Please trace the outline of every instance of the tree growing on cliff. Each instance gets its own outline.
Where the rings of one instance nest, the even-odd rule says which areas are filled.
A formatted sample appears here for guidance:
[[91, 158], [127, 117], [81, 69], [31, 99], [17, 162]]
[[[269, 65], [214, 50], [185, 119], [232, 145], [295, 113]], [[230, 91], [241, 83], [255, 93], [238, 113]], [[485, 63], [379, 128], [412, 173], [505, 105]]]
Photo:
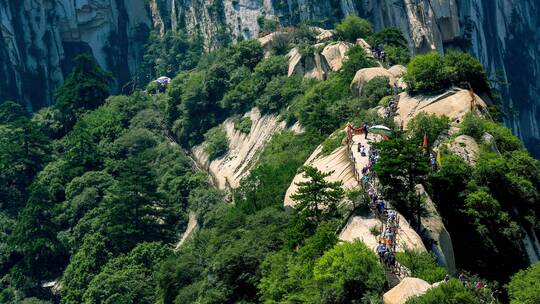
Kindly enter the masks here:
[[429, 170], [428, 165], [428, 158], [426, 154], [422, 152], [419, 146], [412, 141], [397, 137], [376, 144], [380, 157], [374, 167], [374, 170], [379, 178], [380, 182], [384, 185], [383, 194], [394, 203], [396, 208], [408, 219], [413, 221], [418, 226], [424, 210], [422, 203], [416, 192], [415, 186], [422, 181]]
[[426, 93], [432, 93], [447, 89], [451, 86], [457, 86], [469, 89], [469, 84], [476, 93], [490, 93], [489, 85], [487, 81], [487, 77], [482, 65], [476, 58], [469, 54], [456, 51], [452, 51], [443, 56], [436, 52], [432, 52], [417, 56], [408, 64], [405, 79], [409, 85], [409, 90], [413, 92]]
[[337, 24], [335, 28], [337, 32], [339, 38], [354, 43], [359, 38], [365, 38], [372, 34], [373, 30], [370, 23], [366, 20], [357, 16], [350, 15]]
[[76, 56], [75, 62], [75, 66], [62, 85], [55, 91], [55, 107], [60, 110], [65, 134], [74, 126], [79, 116], [88, 110], [95, 109], [104, 103], [109, 94], [112, 78], [110, 74], [102, 70], [95, 62], [91, 56], [87, 54]]
[[317, 222], [329, 219], [337, 214], [337, 204], [341, 201], [344, 196], [344, 193], [341, 182], [329, 182], [324, 179], [332, 174], [330, 173], [324, 173], [315, 168], [307, 166], [307, 167], [302, 168], [303, 176], [309, 180], [295, 184], [299, 187], [296, 193], [290, 197], [297, 203], [296, 209], [304, 216]]

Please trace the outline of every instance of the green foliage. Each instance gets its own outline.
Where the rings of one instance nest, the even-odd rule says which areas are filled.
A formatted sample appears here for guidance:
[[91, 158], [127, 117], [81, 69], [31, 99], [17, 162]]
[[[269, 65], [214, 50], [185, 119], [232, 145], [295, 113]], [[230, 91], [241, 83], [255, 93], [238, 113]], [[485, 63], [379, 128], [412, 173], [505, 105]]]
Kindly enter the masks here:
[[400, 212], [410, 221], [416, 226], [420, 224], [420, 218], [424, 211], [420, 198], [416, 195], [415, 186], [423, 181], [428, 171], [428, 159], [416, 143], [397, 137], [376, 144], [380, 157], [374, 167], [374, 170], [383, 186], [384, 184], [383, 192], [384, 196], [392, 201], [396, 209]]
[[290, 131], [286, 131], [274, 135], [261, 154], [257, 166], [251, 170], [250, 174], [241, 181], [240, 186], [235, 192], [235, 205], [246, 212], [252, 212], [263, 209], [269, 206], [282, 206], [284, 197], [287, 189], [290, 185], [299, 168], [309, 156], [320, 141], [320, 138], [306, 133], [297, 135]]
[[223, 80], [222, 78], [217, 79], [216, 76], [220, 77], [223, 75], [212, 75], [204, 73], [200, 71], [189, 73], [189, 75], [181, 84], [185, 87], [182, 91], [178, 107], [179, 108], [180, 118], [174, 122], [173, 129], [184, 145], [190, 145], [198, 143], [202, 140], [204, 132], [216, 124], [217, 120], [216, 114], [219, 108], [217, 104], [217, 100], [210, 100], [208, 92], [205, 88], [206, 81], [210, 79]]
[[[437, 204], [439, 212], [447, 221], [451, 234], [464, 236], [455, 241], [456, 262], [486, 277], [504, 281], [510, 274], [527, 265], [520, 245], [520, 225], [536, 225], [538, 216], [538, 208], [532, 207], [538, 204], [538, 192], [535, 188], [539, 183], [540, 164], [523, 151], [517, 150], [500, 156], [494, 153], [482, 152], [474, 168], [470, 168], [463, 160], [456, 156], [443, 154], [440, 172], [430, 174], [429, 179], [431, 196]], [[496, 268], [490, 267], [494, 263], [498, 264]], [[490, 251], [490, 255], [482, 254]], [[519, 219], [514, 215], [519, 213]]]
[[[319, 143], [346, 122], [360, 123], [367, 121], [395, 127], [391, 118], [385, 120], [366, 108], [377, 105], [391, 90], [386, 79], [377, 79], [367, 84], [363, 97], [353, 99], [348, 86], [358, 69], [375, 65], [362, 48], [352, 47], [341, 72], [331, 73], [325, 82], [287, 76], [287, 59], [282, 55], [263, 59], [263, 49], [257, 41], [246, 41], [202, 55], [202, 40], [178, 32], [150, 38], [145, 58], [146, 75], [176, 74], [166, 93], [150, 95], [140, 92], [106, 99], [111, 79], [85, 56], [56, 94], [56, 105], [34, 114], [31, 121], [21, 106], [10, 102], [0, 104], [0, 275], [3, 279], [0, 302], [31, 303], [54, 297], [39, 285], [61, 277], [60, 303], [228, 303], [267, 302], [344, 303], [380, 301], [385, 275], [372, 252], [359, 243], [337, 245], [336, 229], [343, 223], [336, 206], [345, 196], [340, 184], [326, 182], [327, 174], [305, 167], [307, 181], [299, 184], [296, 213], [283, 210], [283, 197], [301, 166]], [[429, 174], [427, 187], [452, 235], [461, 236], [454, 240], [457, 264], [502, 281], [527, 263], [522, 252], [520, 227], [538, 233], [540, 164], [526, 153], [517, 139], [502, 126], [467, 116], [463, 132], [480, 137], [485, 131], [493, 135], [502, 155], [483, 151], [474, 168], [444, 150], [441, 171]], [[206, 174], [194, 170], [193, 163], [176, 142], [189, 149], [206, 139], [205, 148], [212, 159], [224, 154], [229, 147], [225, 132], [217, 126], [228, 117], [245, 113], [256, 105], [264, 113], [281, 113], [288, 123], [298, 120], [305, 130], [301, 135], [287, 131], [274, 135], [232, 196], [233, 204], [227, 204], [224, 194], [210, 186]], [[375, 170], [384, 186], [383, 194], [415, 224], [422, 213], [421, 201], [414, 195], [414, 184], [425, 181], [428, 160], [417, 148], [417, 139], [409, 141], [398, 138], [380, 143], [380, 158]], [[444, 86], [467, 81], [481, 88], [483, 72], [475, 60], [458, 52], [441, 57]], [[395, 30], [384, 30], [370, 37], [383, 46], [391, 62], [406, 62], [408, 54], [401, 34]], [[434, 282], [442, 274], [430, 256], [405, 253], [400, 259], [418, 276]], [[366, 21], [350, 16], [337, 26], [351, 41], [372, 31]], [[199, 228], [174, 254], [165, 244], [176, 243], [185, 226], [188, 210], [197, 214]], [[426, 128], [433, 139], [446, 128], [442, 120], [425, 116], [411, 122], [411, 134]], [[311, 45], [316, 35], [307, 25], [291, 35], [295, 43]], [[343, 131], [325, 140], [323, 153], [330, 153], [343, 142]], [[434, 68], [432, 63], [421, 62], [418, 69], [432, 87], [442, 86], [423, 67]], [[362, 193], [349, 192], [348, 199], [366, 208]], [[250, 120], [238, 120], [234, 127], [249, 134]], [[208, 12], [215, 15], [223, 4], [215, 0]], [[140, 27], [137, 34], [143, 41], [147, 33]], [[288, 38], [281, 51], [288, 49]]]
[[481, 303], [475, 294], [470, 291], [460, 282], [457, 280], [453, 279], [448, 282], [443, 283], [437, 287], [429, 289], [425, 294], [419, 297], [410, 299], [405, 303], [410, 304], [433, 304], [437, 303], [448, 304], [459, 304], [463, 303], [474, 304], [479, 304]]
[[373, 30], [369, 22], [366, 20], [354, 15], [349, 15], [343, 19], [340, 23], [336, 24], [335, 28], [340, 39], [355, 43], [357, 38], [365, 38], [372, 34]]
[[519, 138], [512, 134], [512, 131], [501, 124], [488, 120], [483, 121], [485, 131], [493, 136], [500, 152], [510, 152], [524, 149], [523, 145]]
[[327, 80], [322, 82], [318, 82], [309, 89], [302, 98], [297, 99], [290, 109], [306, 129], [322, 134], [329, 134], [338, 128], [345, 122], [350, 114], [348, 108], [351, 104], [349, 99], [350, 93], [347, 88], [349, 84], [342, 78], [338, 75], [334, 75]]
[[343, 145], [343, 142], [346, 136], [346, 132], [344, 131], [337, 131], [339, 132], [333, 134], [324, 141], [322, 145], [323, 145], [321, 152], [322, 153], [320, 154], [325, 156], [329, 155], [335, 150]]
[[75, 60], [75, 66], [62, 85], [55, 91], [55, 107], [61, 112], [61, 120], [64, 127], [64, 134], [66, 134], [73, 126], [77, 120], [85, 111], [95, 109], [104, 103], [109, 94], [109, 90], [111, 86], [111, 76], [99, 68], [90, 55], [80, 55]]
[[157, 281], [154, 276], [158, 266], [162, 260], [168, 257], [171, 253], [170, 249], [159, 243], [141, 243], [128, 254], [111, 260], [104, 266], [100, 273], [95, 276], [87, 287], [83, 297], [83, 303], [156, 303], [155, 289], [157, 286]]
[[38, 129], [52, 139], [56, 139], [60, 138], [63, 134], [64, 127], [61, 118], [61, 114], [59, 110], [53, 107], [47, 107], [41, 109], [33, 114], [32, 121], [37, 127]]
[[373, 67], [375, 66], [375, 62], [372, 58], [368, 57], [366, 51], [362, 47], [355, 45], [348, 50], [346, 55], [348, 59], [343, 63], [343, 66], [340, 72], [343, 76], [345, 80], [349, 83], [352, 81], [357, 71], [363, 68]]
[[316, 40], [316, 34], [312, 28], [305, 24], [303, 24], [294, 30], [292, 37], [292, 41], [297, 44], [313, 44]]
[[292, 35], [288, 33], [286, 33], [276, 32], [273, 37], [273, 42], [272, 40], [271, 48], [272, 54], [280, 56], [281, 55], [286, 55], [288, 52], [291, 46]]
[[465, 210], [464, 212], [473, 223], [477, 234], [483, 239], [487, 239], [499, 236], [490, 231], [498, 227], [504, 227], [505, 231], [499, 231], [506, 236], [507, 240], [517, 239], [519, 236], [519, 229], [516, 224], [511, 223], [510, 215], [502, 210], [500, 203], [489, 194], [486, 189], [479, 189], [467, 195], [465, 202]]
[[278, 20], [270, 19], [263, 16], [260, 16], [256, 19], [262, 34], [268, 34], [277, 30], [277, 29], [280, 24]]
[[29, 118], [24, 108], [20, 104], [10, 101], [5, 101], [0, 104], [0, 124], [7, 124], [14, 123], [22, 119]]
[[275, 251], [282, 246], [284, 239], [283, 231], [288, 218], [286, 213], [274, 208], [267, 208], [249, 216], [232, 206], [222, 204], [209, 219], [210, 226], [196, 234], [186, 245], [181, 247], [180, 251], [163, 264], [158, 274], [159, 289], [158, 287], [159, 301], [166, 303], [181, 303], [192, 302], [215, 303], [251, 301], [256, 298], [258, 291], [256, 287], [261, 275], [259, 267], [266, 255]]
[[226, 133], [224, 129], [219, 127], [214, 128], [209, 130], [205, 135], [204, 150], [208, 155], [209, 160], [213, 160], [222, 156], [228, 151], [229, 147], [229, 141]]
[[273, 255], [269, 255], [261, 267], [263, 276], [259, 285], [261, 292], [261, 299], [266, 303], [287, 303], [299, 301], [309, 303], [353, 303], [358, 301], [368, 294], [379, 294], [384, 287], [385, 279], [383, 268], [378, 262], [375, 256], [363, 243], [359, 242], [336, 244], [337, 240], [331, 225], [324, 224], [319, 227], [314, 235], [307, 239], [304, 245], [294, 252], [281, 251]]
[[248, 134], [251, 132], [252, 125], [252, 121], [250, 117], [242, 117], [242, 118], [235, 120], [234, 125], [235, 130], [237, 130], [241, 132], [241, 133]]
[[392, 95], [393, 91], [389, 81], [388, 77], [384, 76], [377, 76], [369, 81], [364, 85], [362, 89], [361, 98], [365, 100], [366, 104], [365, 105], [366, 108], [372, 108], [376, 107], [381, 99], [386, 96]]
[[205, 219], [207, 214], [216, 206], [224, 201], [224, 195], [219, 190], [211, 188], [207, 190], [207, 187], [201, 187], [194, 190], [190, 192], [188, 202], [190, 210], [194, 211], [197, 215], [200, 223], [204, 228], [207, 224], [201, 219]]
[[255, 67], [254, 72], [254, 77], [260, 80], [264, 80], [268, 81], [272, 79], [273, 77], [278, 76], [287, 75], [287, 62], [286, 57], [282, 56], [271, 56], [271, 57], [262, 61]]
[[508, 291], [510, 299], [510, 304], [531, 304], [540, 302], [540, 295], [537, 290], [540, 290], [540, 263], [536, 263], [531, 266], [527, 269], [523, 270], [512, 276], [512, 278], [508, 286]]
[[264, 113], [273, 113], [278, 112], [290, 104], [294, 98], [302, 94], [304, 90], [304, 86], [301, 77], [295, 76], [290, 77], [284, 76], [274, 77], [267, 85], [261, 96], [256, 101], [257, 107]]
[[[313, 277], [313, 270], [316, 262], [325, 252], [333, 247], [337, 244], [338, 240], [335, 234], [336, 226], [336, 221], [324, 222], [320, 224], [312, 235], [303, 239], [302, 246], [292, 258], [288, 264], [288, 278], [285, 278], [283, 287], [287, 292], [279, 296], [292, 299], [299, 297], [309, 296], [311, 292], [309, 288], [314, 286]], [[284, 282], [273, 282], [278, 286]], [[287, 275], [286, 271], [280, 275]], [[297, 290], [303, 290], [298, 293]]]
[[311, 44], [307, 43], [302, 43], [297, 46], [298, 50], [298, 53], [304, 58], [310, 58], [314, 56], [314, 54], [316, 51], [315, 47]]
[[411, 60], [411, 55], [409, 49], [406, 47], [400, 47], [389, 45], [383, 48], [386, 54], [386, 61], [390, 66], [399, 64], [400, 65], [408, 65], [408, 64]]
[[481, 118], [477, 115], [471, 112], [467, 113], [466, 113], [461, 124], [461, 132], [466, 135], [468, 135], [478, 140], [481, 139], [485, 131], [483, 124], [482, 126]]
[[[149, 36], [149, 41], [145, 48], [143, 73], [150, 73], [141, 77], [147, 82], [161, 76], [170, 76], [175, 75], [182, 71], [194, 68], [197, 64], [203, 51], [203, 38], [198, 36], [189, 37], [184, 31], [168, 31], [163, 35], [153, 31]], [[152, 78], [147, 78], [149, 76]]]
[[456, 51], [449, 51], [444, 57], [445, 65], [447, 76], [453, 84], [458, 85], [462, 82], [469, 82], [475, 92], [484, 93], [490, 93], [490, 89], [485, 71], [481, 63], [474, 57], [470, 54]]
[[255, 68], [260, 61], [262, 60], [264, 55], [262, 47], [257, 40], [249, 40], [238, 43], [231, 47], [232, 55], [232, 60], [238, 65], [243, 65], [249, 68], [250, 70]]
[[43, 167], [46, 162], [50, 159], [49, 155], [50, 151], [49, 141], [37, 125], [26, 117], [21, 115], [20, 108], [15, 106], [11, 107], [9, 102], [2, 105], [4, 123], [0, 125], [0, 169], [2, 173], [0, 176], [0, 205], [4, 211], [14, 214], [23, 207], [28, 197], [28, 188], [35, 176]]
[[373, 46], [385, 46], [386, 51], [386, 46], [403, 47], [407, 47], [407, 41], [400, 30], [397, 28], [391, 27], [387, 27], [389, 28], [384, 28], [378, 32], [371, 35], [367, 40], [368, 43]]
[[101, 267], [105, 265], [110, 256], [110, 253], [107, 248], [107, 239], [99, 234], [88, 234], [85, 238], [83, 244], [78, 252], [72, 256], [70, 263], [66, 269], [63, 276], [62, 298], [62, 303], [81, 303], [85, 291], [88, 285], [92, 280], [100, 271]]
[[467, 89], [469, 83], [477, 93], [490, 93], [490, 89], [484, 69], [480, 62], [470, 54], [454, 51], [452, 51], [443, 56], [436, 52], [432, 52], [417, 56], [408, 64], [405, 79], [409, 84], [409, 90], [416, 92], [425, 92], [429, 93], [436, 92], [446, 89], [452, 85], [461, 86]]
[[410, 90], [421, 92], [436, 92], [448, 88], [451, 83], [448, 78], [448, 74], [443, 56], [436, 52], [430, 52], [430, 53], [419, 55], [413, 58], [413, 60], [407, 65], [407, 71], [404, 76], [405, 80], [408, 82]]
[[382, 292], [386, 280], [382, 266], [379, 263], [374, 253], [361, 242], [357, 241], [352, 243], [345, 243], [337, 245], [332, 249], [325, 253], [316, 263], [313, 271], [314, 275], [314, 279], [320, 289], [317, 299], [324, 299], [324, 302], [344, 303], [356, 299], [360, 299], [368, 292]]
[[379, 101], [378, 106], [385, 107], [387, 107], [389, 104], [394, 98], [394, 96], [386, 96], [384, 97]]
[[445, 116], [438, 116], [434, 114], [429, 114], [422, 112], [412, 119], [411, 119], [407, 126], [410, 136], [411, 140], [419, 145], [423, 143], [424, 134], [425, 136], [426, 134], [428, 147], [431, 147], [433, 144], [441, 134], [449, 129], [449, 119]]
[[446, 270], [443, 268], [438, 266], [435, 258], [432, 254], [425, 252], [418, 252], [407, 250], [404, 252], [400, 252], [396, 253], [396, 258], [399, 263], [408, 268], [411, 272], [413, 277], [419, 278], [424, 280], [431, 284], [439, 282], [443, 279], [446, 274]]
[[385, 28], [380, 31], [373, 34], [367, 39], [368, 43], [372, 46], [378, 46], [383, 48], [386, 54], [386, 59], [389, 65], [393, 65], [398, 64], [405, 65], [409, 63], [411, 56], [410, 52], [407, 46], [407, 41], [399, 29], [395, 28]]
[[[32, 170], [42, 170], [29, 180], [22, 210], [18, 211], [17, 222], [3, 221], [2, 231], [9, 231], [7, 238], [11, 249], [6, 253], [0, 245], [4, 271], [9, 271], [10, 275], [6, 281], [7, 287], [16, 289], [24, 295], [46, 295], [39, 284], [58, 278], [65, 268], [63, 293], [67, 302], [80, 304], [83, 290], [109, 258], [129, 251], [139, 242], [160, 240], [171, 242], [181, 227], [187, 206], [187, 199], [192, 189], [204, 184], [206, 178], [202, 175], [193, 173], [192, 164], [179, 147], [171, 145], [166, 136], [162, 99], [158, 98], [152, 100], [146, 95], [136, 93], [129, 97], [123, 96], [109, 98], [104, 105], [95, 110], [86, 112], [67, 135], [54, 143], [53, 161], [45, 165], [37, 153], [34, 159], [23, 160], [27, 164], [34, 164]], [[42, 141], [27, 130], [27, 138], [33, 140], [33, 144], [26, 144], [32, 154]], [[40, 121], [20, 121], [17, 123], [34, 124]], [[32, 155], [18, 152], [21, 156]]]
[[303, 176], [308, 181], [295, 183], [298, 187], [297, 192], [290, 197], [297, 203], [295, 209], [304, 217], [319, 222], [322, 220], [326, 220], [337, 216], [337, 204], [344, 198], [344, 192], [341, 182], [328, 182], [324, 179], [332, 174], [330, 173], [324, 173], [313, 167], [303, 167], [301, 171], [303, 172]]
[[462, 133], [473, 137], [478, 140], [481, 140], [484, 133], [489, 133], [494, 137], [496, 146], [500, 152], [509, 152], [523, 149], [523, 145], [519, 139], [512, 134], [511, 130], [498, 123], [485, 119], [484, 119], [473, 113], [467, 113], [465, 116], [461, 125], [461, 131]]
[[9, 238], [16, 223], [15, 219], [11, 217], [4, 212], [0, 212], [0, 265], [4, 265], [9, 262], [12, 251], [12, 249], [9, 243]]
[[[226, 93], [220, 103], [222, 107], [236, 113], [244, 112], [253, 106], [254, 102], [258, 97], [262, 100], [267, 99], [263, 93], [268, 83], [276, 77], [286, 75], [287, 71], [287, 63], [284, 56], [273, 56], [265, 60], [264, 60], [257, 65], [252, 75], [239, 82], [236, 86]], [[275, 88], [275, 84], [271, 85]], [[275, 95], [275, 92], [270, 93]]]

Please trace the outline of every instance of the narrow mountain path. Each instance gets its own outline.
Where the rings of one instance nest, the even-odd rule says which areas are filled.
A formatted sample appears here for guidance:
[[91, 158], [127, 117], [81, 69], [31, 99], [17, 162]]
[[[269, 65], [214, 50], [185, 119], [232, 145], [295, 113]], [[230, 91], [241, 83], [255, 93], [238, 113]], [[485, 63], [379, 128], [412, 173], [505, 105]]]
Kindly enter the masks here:
[[175, 247], [175, 250], [178, 250], [181, 246], [192, 234], [197, 228], [198, 227], [197, 218], [196, 214], [192, 211], [190, 211], [189, 214], [189, 218], [187, 227], [181, 238], [178, 242]]
[[[374, 143], [381, 140], [382, 136], [368, 133], [367, 139], [364, 134], [355, 134], [351, 136], [348, 143], [349, 157], [354, 166], [355, 176], [359, 184], [363, 186], [362, 180], [364, 176], [361, 170], [369, 164], [369, 151]], [[374, 204], [370, 204], [371, 209], [374, 216], [380, 223], [380, 233], [376, 243], [382, 242], [386, 243], [395, 258], [395, 256], [399, 232], [399, 216], [394, 216], [394, 220], [388, 221], [388, 212], [395, 212], [386, 201], [386, 212], [379, 215]], [[382, 263], [385, 269], [388, 286], [392, 288], [399, 284], [404, 278], [410, 276], [410, 272], [407, 268], [395, 261], [395, 266], [389, 266], [385, 263]], [[376, 181], [368, 171], [369, 181], [367, 187], [371, 189], [376, 193]], [[384, 237], [387, 228], [392, 230], [394, 234], [394, 238], [391, 243]], [[359, 146], [364, 146], [366, 155], [362, 157]], [[386, 226], [391, 224], [391, 228]]]

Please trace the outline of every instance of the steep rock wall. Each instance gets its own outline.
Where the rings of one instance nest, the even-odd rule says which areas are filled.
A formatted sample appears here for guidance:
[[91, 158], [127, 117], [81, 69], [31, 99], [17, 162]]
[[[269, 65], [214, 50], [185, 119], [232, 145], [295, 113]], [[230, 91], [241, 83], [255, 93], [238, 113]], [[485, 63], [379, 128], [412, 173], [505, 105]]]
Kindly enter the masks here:
[[487, 68], [490, 76], [501, 95], [507, 117], [506, 122], [536, 155], [540, 154], [540, 33], [537, 29], [540, 24], [540, 2], [535, 0], [344, 0], [337, 1], [275, 0], [35, 0], [0, 0], [0, 78], [0, 100], [13, 99], [24, 101], [31, 108], [50, 104], [54, 88], [60, 84], [69, 69], [69, 61], [77, 53], [90, 50], [103, 67], [113, 72], [117, 80], [117, 88], [131, 79], [139, 66], [148, 30], [155, 29], [161, 33], [184, 29], [191, 33], [198, 33], [204, 38], [206, 49], [210, 50], [221, 43], [235, 41], [238, 37], [253, 38], [259, 35], [258, 16], [280, 20], [282, 25], [294, 25], [308, 19], [329, 27], [345, 15], [357, 14], [369, 19], [377, 30], [390, 26], [399, 27], [404, 33], [414, 54], [432, 50], [443, 51], [449, 48], [459, 48], [474, 53]]
[[128, 81], [137, 68], [146, 39], [139, 34], [146, 27], [147, 33], [150, 20], [146, 2], [139, 0], [132, 1], [124, 0], [6, 0], [0, 2], [0, 76], [0, 100], [11, 99], [22, 101], [31, 110], [50, 104], [54, 89], [63, 82], [65, 75], [69, 72], [71, 60], [78, 54], [85, 52], [91, 52], [101, 66], [113, 72], [117, 82], [116, 87]]
[[400, 28], [405, 34], [413, 53], [420, 53], [431, 50], [442, 51], [451, 47], [469, 51], [476, 55], [487, 69], [490, 78], [500, 94], [506, 114], [505, 122], [525, 143], [536, 156], [540, 156], [540, 47], [540, 34], [537, 30], [540, 24], [540, 2], [535, 0], [370, 0], [365, 0], [357, 7], [359, 14], [369, 19], [377, 30], [391, 25]]

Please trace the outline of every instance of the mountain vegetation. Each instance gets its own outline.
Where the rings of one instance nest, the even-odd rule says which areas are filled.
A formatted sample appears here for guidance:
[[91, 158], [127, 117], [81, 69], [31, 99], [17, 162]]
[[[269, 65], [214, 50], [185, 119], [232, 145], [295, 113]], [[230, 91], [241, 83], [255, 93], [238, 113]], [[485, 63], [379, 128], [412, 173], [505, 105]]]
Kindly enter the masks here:
[[[507, 284], [510, 303], [534, 303], [534, 291], [538, 284], [538, 264], [522, 272], [529, 264], [521, 241], [525, 230], [540, 234], [540, 163], [531, 157], [509, 130], [494, 122], [470, 113], [457, 127], [459, 134], [469, 135], [483, 144], [475, 167], [445, 149], [439, 170], [431, 171], [421, 140], [426, 134], [430, 148], [439, 136], [449, 132], [449, 119], [423, 114], [412, 120], [408, 131], [400, 131], [391, 118], [383, 117], [373, 108], [393, 93], [386, 77], [370, 80], [359, 97], [353, 97], [349, 86], [357, 70], [378, 64], [360, 46], [352, 47], [341, 71], [330, 73], [326, 81], [287, 76], [289, 62], [279, 49], [266, 56], [258, 40], [241, 41], [202, 55], [200, 39], [179, 33], [158, 37], [148, 47], [145, 60], [154, 77], [165, 72], [176, 75], [163, 92], [151, 84], [128, 95], [109, 96], [110, 75], [99, 68], [90, 55], [82, 55], [68, 78], [55, 94], [56, 104], [31, 115], [15, 101], [0, 103], [0, 303], [380, 303], [382, 293], [388, 289], [385, 271], [374, 252], [360, 241], [340, 243], [337, 235], [351, 213], [340, 203], [352, 197], [366, 205], [364, 192], [354, 196], [339, 183], [326, 181], [329, 175], [303, 163], [323, 141], [327, 154], [344, 141], [341, 131], [347, 122], [382, 124], [392, 128], [395, 136], [376, 145], [380, 156], [375, 168], [385, 196], [418, 230], [426, 210], [414, 187], [420, 182], [425, 185], [453, 238], [457, 265], [485, 279]], [[287, 128], [272, 137], [258, 156], [257, 162], [230, 194], [217, 189], [206, 172], [192, 159], [188, 151], [200, 143], [211, 160], [226, 156], [230, 144], [221, 124], [228, 117], [241, 117], [254, 106], [264, 114], [277, 114], [289, 127], [298, 121], [305, 131], [297, 134]], [[457, 51], [443, 55], [430, 53], [412, 58], [405, 77], [412, 93], [433, 93], [468, 82], [477, 92], [491, 93], [484, 71], [476, 58]], [[406, 63], [411, 59], [404, 38], [396, 28], [374, 33], [368, 21], [352, 16], [335, 25], [339, 38], [354, 42], [359, 37], [388, 49], [390, 63]], [[447, 303], [480, 303], [479, 296], [464, 287], [458, 280], [449, 280], [408, 303], [434, 303], [444, 297]], [[441, 281], [445, 273], [430, 253], [405, 252], [397, 259], [412, 270], [413, 274], [431, 283]], [[299, 172], [305, 175], [293, 197], [297, 207], [286, 210], [282, 204], [288, 187]], [[175, 247], [187, 225], [189, 212], [195, 213], [198, 229], [182, 246]], [[308, 26], [301, 28], [299, 38], [287, 43], [287, 49], [304, 45], [313, 35]], [[239, 118], [234, 127], [240, 132], [250, 134], [252, 120]], [[268, 32], [277, 25], [261, 20]], [[494, 141], [482, 140], [488, 132]]]

